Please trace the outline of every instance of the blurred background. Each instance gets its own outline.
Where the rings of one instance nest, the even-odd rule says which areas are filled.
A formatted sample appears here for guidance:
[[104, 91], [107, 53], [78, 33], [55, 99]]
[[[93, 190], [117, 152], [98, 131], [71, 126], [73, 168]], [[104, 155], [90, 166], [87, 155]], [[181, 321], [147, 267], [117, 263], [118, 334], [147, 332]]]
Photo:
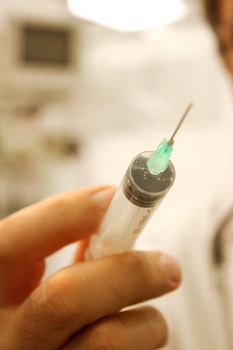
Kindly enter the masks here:
[[221, 69], [217, 58], [215, 38], [205, 21], [201, 4], [196, 0], [177, 0], [134, 2], [59, 0], [10, 0], [0, 3], [0, 167], [0, 213], [2, 217], [22, 207], [52, 194], [78, 187], [106, 183], [118, 183], [131, 158], [138, 152], [155, 148], [164, 136], [168, 137], [189, 101], [195, 101], [195, 109], [185, 127], [187, 131], [180, 135], [179, 143], [182, 165], [186, 162], [182, 150], [194, 143], [194, 136], [186, 145], [182, 139], [189, 129], [196, 134], [219, 121], [222, 114], [222, 101], [227, 95], [223, 88]]

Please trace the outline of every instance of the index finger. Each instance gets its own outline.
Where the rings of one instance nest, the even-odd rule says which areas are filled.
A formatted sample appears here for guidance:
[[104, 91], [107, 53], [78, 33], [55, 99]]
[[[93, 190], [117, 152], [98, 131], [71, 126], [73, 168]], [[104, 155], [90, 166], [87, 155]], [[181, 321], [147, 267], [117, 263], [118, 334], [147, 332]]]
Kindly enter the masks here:
[[64, 246], [68, 244], [79, 240], [95, 232], [114, 193], [114, 188], [109, 186], [102, 186], [89, 189], [83, 189], [70, 192], [63, 194], [41, 202], [18, 212], [3, 220], [0, 224], [0, 261], [4, 261], [21, 260], [19, 262], [42, 259]]

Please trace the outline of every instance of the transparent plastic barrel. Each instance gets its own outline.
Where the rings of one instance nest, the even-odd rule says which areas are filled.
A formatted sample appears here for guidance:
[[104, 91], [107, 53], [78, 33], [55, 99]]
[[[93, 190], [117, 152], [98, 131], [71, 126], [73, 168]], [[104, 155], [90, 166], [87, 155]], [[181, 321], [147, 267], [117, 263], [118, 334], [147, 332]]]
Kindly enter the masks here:
[[147, 166], [147, 162], [152, 152], [144, 152], [134, 158], [127, 171], [120, 186], [117, 191], [109, 207], [97, 233], [91, 237], [89, 247], [86, 253], [86, 259], [96, 258], [126, 252], [133, 248], [135, 242], [141, 232], [157, 208], [172, 186], [175, 179], [175, 170], [173, 165], [170, 161], [168, 168], [163, 172], [157, 175], [149, 173]]

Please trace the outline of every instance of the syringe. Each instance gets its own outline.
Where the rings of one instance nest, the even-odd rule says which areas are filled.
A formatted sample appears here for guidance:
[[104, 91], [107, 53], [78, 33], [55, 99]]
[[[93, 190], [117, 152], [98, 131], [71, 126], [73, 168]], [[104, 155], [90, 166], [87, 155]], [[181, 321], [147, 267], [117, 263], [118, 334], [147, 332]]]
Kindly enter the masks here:
[[155, 152], [150, 151], [141, 153], [135, 157], [128, 168], [122, 182], [115, 195], [108, 209], [97, 233], [91, 237], [88, 248], [85, 255], [86, 259], [96, 258], [125, 252], [131, 249], [139, 235], [166, 195], [174, 183], [175, 179], [175, 169], [170, 159], [173, 150], [174, 138], [180, 127], [194, 104], [190, 104], [186, 110], [173, 134], [169, 140], [164, 139], [157, 148]]

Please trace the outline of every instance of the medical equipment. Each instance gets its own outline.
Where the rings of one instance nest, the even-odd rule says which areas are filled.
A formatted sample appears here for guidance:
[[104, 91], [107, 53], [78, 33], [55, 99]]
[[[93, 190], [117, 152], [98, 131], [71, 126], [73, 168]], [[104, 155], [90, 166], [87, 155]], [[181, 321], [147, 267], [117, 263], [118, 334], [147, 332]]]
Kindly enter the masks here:
[[143, 152], [135, 157], [127, 170], [122, 182], [113, 199], [100, 227], [98, 232], [91, 237], [88, 250], [86, 252], [86, 259], [90, 259], [115, 254], [122, 253], [131, 249], [139, 235], [166, 195], [174, 183], [175, 177], [175, 169], [170, 159], [173, 150], [174, 138], [182, 124], [192, 107], [191, 103], [186, 110], [173, 134], [169, 140], [164, 139], [155, 152]]

